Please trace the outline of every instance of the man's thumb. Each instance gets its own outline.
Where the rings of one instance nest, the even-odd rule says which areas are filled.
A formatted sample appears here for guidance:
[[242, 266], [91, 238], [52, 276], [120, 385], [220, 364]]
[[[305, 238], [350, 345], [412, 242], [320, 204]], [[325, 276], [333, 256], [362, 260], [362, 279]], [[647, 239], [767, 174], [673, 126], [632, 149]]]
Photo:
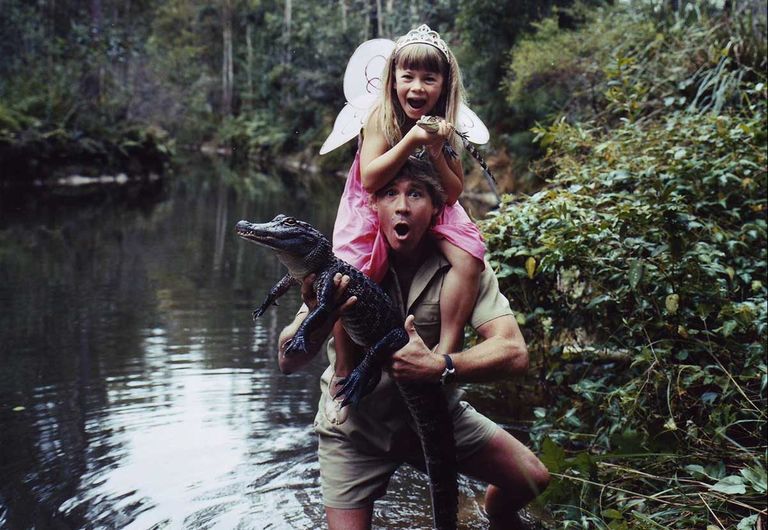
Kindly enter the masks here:
[[414, 315], [408, 315], [405, 321], [404, 327], [406, 331], [412, 339], [414, 335], [418, 336], [415, 326], [415, 319]]

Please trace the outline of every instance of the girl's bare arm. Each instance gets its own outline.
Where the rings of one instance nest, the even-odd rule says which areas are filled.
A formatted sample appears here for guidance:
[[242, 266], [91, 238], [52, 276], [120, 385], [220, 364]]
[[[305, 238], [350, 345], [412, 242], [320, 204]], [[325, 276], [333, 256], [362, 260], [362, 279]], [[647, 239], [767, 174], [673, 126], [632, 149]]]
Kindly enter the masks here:
[[408, 134], [390, 149], [386, 139], [381, 131], [373, 127], [366, 128], [360, 155], [361, 183], [367, 192], [374, 193], [391, 181], [397, 174], [408, 158], [419, 145], [413, 135]]
[[441, 152], [446, 136], [453, 131], [445, 126], [443, 133], [430, 133], [417, 126], [412, 127], [400, 141], [390, 149], [386, 139], [381, 131], [372, 127], [366, 129], [360, 155], [361, 175], [361, 181], [364, 188], [370, 193], [374, 193], [391, 181], [396, 175], [416, 148], [422, 145], [427, 145], [430, 151], [430, 155], [439, 174], [445, 190], [448, 204], [453, 204], [463, 191], [463, 170], [459, 159], [446, 160], [445, 155]]

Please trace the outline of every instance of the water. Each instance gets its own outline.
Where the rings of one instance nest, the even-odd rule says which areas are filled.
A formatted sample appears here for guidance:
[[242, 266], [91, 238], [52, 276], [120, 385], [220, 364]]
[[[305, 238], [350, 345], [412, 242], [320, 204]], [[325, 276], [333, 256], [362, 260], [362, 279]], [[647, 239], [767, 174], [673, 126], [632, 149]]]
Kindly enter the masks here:
[[[327, 192], [308, 193], [283, 185], [274, 177], [238, 173], [199, 160], [159, 196], [102, 195], [86, 204], [72, 198], [19, 203], [3, 202], [0, 230], [0, 528], [17, 529], [129, 528], [314, 529], [324, 525], [313, 421], [319, 395], [318, 378], [328, 361], [320, 355], [302, 372], [288, 376], [278, 373], [275, 357], [277, 335], [299, 305], [299, 292], [295, 289], [255, 324], [249, 314], [284, 271], [273, 255], [232, 235], [237, 219], [266, 220], [279, 212], [297, 215], [329, 234], [342, 184], [327, 176]], [[394, 476], [388, 495], [376, 505], [375, 528], [429, 528], [429, 500], [424, 476], [405, 467]], [[462, 479], [461, 521], [471, 527], [483, 527], [481, 485]]]

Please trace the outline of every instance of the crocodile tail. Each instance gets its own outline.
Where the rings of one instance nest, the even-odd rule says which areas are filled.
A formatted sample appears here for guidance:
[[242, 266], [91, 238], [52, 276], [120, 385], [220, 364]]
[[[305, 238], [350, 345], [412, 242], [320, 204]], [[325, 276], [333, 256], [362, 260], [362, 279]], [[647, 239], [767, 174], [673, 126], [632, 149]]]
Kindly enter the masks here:
[[492, 174], [486, 162], [482, 156], [472, 143], [462, 138], [466, 149], [477, 161], [481, 166], [488, 176], [492, 179], [494, 183], [498, 183]]
[[427, 473], [429, 477], [432, 502], [434, 528], [438, 530], [453, 530], [457, 529], [458, 492], [456, 453], [452, 418], [442, 388], [438, 385], [426, 385], [422, 383], [417, 386], [404, 383], [398, 383], [402, 395], [413, 417], [422, 446], [425, 459]]
[[486, 162], [482, 156], [472, 143], [468, 139], [465, 134], [459, 133], [457, 130], [456, 133], [462, 140], [464, 147], [470, 154], [480, 165], [483, 169], [486, 179], [497, 201], [500, 202], [500, 197], [497, 188], [497, 182]]

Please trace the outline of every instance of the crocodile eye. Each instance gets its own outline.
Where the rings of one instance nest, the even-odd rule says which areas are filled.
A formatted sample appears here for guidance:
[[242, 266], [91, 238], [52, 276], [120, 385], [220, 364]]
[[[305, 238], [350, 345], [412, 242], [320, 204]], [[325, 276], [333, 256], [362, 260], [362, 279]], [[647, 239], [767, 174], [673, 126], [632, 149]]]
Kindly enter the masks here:
[[296, 220], [295, 219], [291, 217], [287, 217], [284, 221], [284, 223], [290, 225], [294, 225], [296, 224]]

